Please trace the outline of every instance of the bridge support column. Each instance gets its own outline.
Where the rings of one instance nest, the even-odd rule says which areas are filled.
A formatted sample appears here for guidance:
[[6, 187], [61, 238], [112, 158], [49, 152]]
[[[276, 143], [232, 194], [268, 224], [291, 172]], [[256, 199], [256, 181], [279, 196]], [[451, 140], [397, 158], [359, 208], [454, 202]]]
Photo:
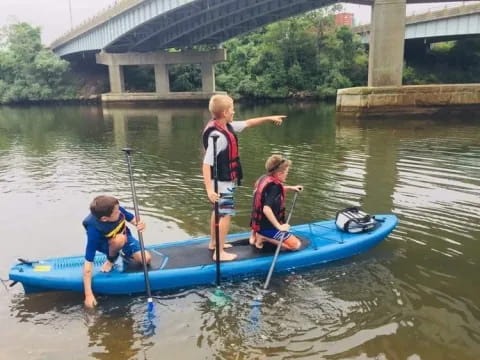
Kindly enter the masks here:
[[[226, 60], [226, 50], [221, 48], [209, 51], [192, 51], [170, 52], [162, 51], [143, 53], [114, 53], [116, 54], [102, 52], [96, 55], [96, 60], [98, 64], [103, 64], [109, 66], [111, 92], [107, 94], [102, 94], [102, 101], [109, 102], [138, 101], [189, 101], [208, 100], [213, 94], [217, 93], [215, 89], [215, 73], [214, 64]], [[170, 92], [168, 66], [170, 64], [201, 64], [202, 90], [195, 92]], [[139, 65], [153, 65], [155, 73], [155, 81], [156, 91], [147, 93], [126, 93], [123, 75], [122, 66], [137, 66]]]
[[112, 65], [108, 65], [109, 73], [110, 89], [111, 93], [121, 93], [125, 92], [125, 86], [123, 68], [121, 65], [117, 65], [111, 64]]
[[155, 64], [154, 67], [155, 77], [156, 93], [163, 94], [167, 94], [170, 92], [168, 68], [166, 64]]
[[402, 82], [403, 68], [404, 47], [406, 6], [406, 0], [375, 0], [372, 9], [372, 20], [370, 36], [370, 40], [368, 82], [368, 86], [401, 86]]
[[212, 63], [202, 63], [201, 65], [202, 83], [202, 91], [204, 92], [211, 93], [215, 92], [215, 71], [214, 64]]

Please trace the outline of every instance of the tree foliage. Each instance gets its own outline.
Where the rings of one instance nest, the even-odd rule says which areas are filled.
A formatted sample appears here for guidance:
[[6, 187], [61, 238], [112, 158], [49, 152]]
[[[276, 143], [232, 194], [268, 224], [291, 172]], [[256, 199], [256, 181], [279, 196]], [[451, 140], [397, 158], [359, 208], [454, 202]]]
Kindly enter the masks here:
[[335, 27], [331, 8], [330, 10], [319, 10], [272, 24], [252, 33], [230, 40], [224, 44], [228, 55], [227, 62], [217, 65], [217, 84], [219, 88], [237, 96], [257, 98], [277, 98], [315, 96], [321, 98], [334, 97], [338, 88], [365, 85], [367, 78], [368, 57], [358, 38], [347, 27]]
[[40, 38], [40, 31], [39, 27], [33, 27], [26, 23], [17, 23], [4, 28], [0, 34], [0, 103], [9, 103], [27, 101], [59, 99], [73, 97], [75, 93], [73, 87], [67, 83], [66, 76], [70, 64], [55, 55], [49, 50], [42, 46]]
[[[223, 44], [227, 51], [227, 61], [216, 65], [216, 82], [218, 90], [224, 90], [236, 97], [259, 98], [301, 98], [306, 97], [329, 98], [335, 97], [337, 89], [354, 86], [363, 86], [367, 83], [368, 55], [358, 38], [348, 27], [335, 27], [332, 13], [340, 9], [335, 7], [315, 11], [274, 23], [250, 33], [232, 39]], [[74, 98], [79, 96], [70, 72], [69, 63], [59, 58], [40, 44], [40, 29], [24, 23], [17, 23], [0, 30], [0, 103]], [[418, 43], [406, 52], [406, 62], [403, 75], [403, 84], [465, 83], [477, 82], [480, 77], [480, 39], [470, 38], [437, 44], [428, 48]], [[170, 65], [169, 70], [172, 91], [198, 91], [201, 87], [201, 73], [198, 65]], [[155, 83], [152, 67], [132, 67], [126, 71], [127, 88], [134, 91], [154, 91]], [[210, 46], [195, 46], [196, 50], [208, 50]]]
[[193, 64], [181, 64], [177, 65], [169, 65], [170, 90], [175, 92], [184, 91], [200, 91], [202, 86], [201, 81], [201, 73], [199, 65]]
[[480, 80], [480, 39], [476, 38], [466, 38], [453, 41], [438, 43], [424, 47], [422, 56], [418, 56], [422, 50], [406, 55], [406, 65], [403, 74], [403, 83], [406, 85], [429, 84], [444, 83], [442, 84], [457, 83], [478, 83]]

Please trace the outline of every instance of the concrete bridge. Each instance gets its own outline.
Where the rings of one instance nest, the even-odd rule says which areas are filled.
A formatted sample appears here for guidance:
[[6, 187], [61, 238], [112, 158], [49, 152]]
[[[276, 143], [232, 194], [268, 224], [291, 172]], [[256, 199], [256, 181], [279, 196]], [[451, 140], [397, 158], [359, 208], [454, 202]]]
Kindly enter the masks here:
[[[101, 97], [104, 101], [172, 99], [200, 99], [210, 97], [215, 91], [214, 64], [227, 59], [224, 49], [218, 49], [208, 52], [165, 52], [161, 50], [172, 48], [186, 48], [196, 45], [218, 45], [233, 37], [270, 23], [311, 10], [332, 4], [336, 0], [123, 0], [52, 43], [50, 47], [58, 56], [73, 56], [84, 53], [97, 53], [97, 62], [109, 66], [109, 72], [111, 93]], [[168, 64], [190, 64], [200, 64], [202, 75], [202, 93], [171, 93], [169, 87]], [[155, 94], [125, 94], [123, 67], [129, 65], [154, 65], [156, 90]], [[354, 0], [364, 4], [366, 0]]]
[[[442, 112], [447, 109], [462, 109], [476, 107], [480, 104], [480, 84], [446, 84], [407, 86], [402, 86], [402, 80], [404, 45], [404, 39], [408, 40], [406, 44], [413, 42], [409, 48], [416, 53], [424, 51], [428, 43], [456, 39], [461, 37], [474, 36], [480, 34], [480, 4], [472, 4], [464, 6], [436, 11], [408, 17], [401, 20], [390, 17], [388, 20], [373, 16], [373, 24], [355, 28], [356, 32], [369, 37], [370, 46], [369, 57], [369, 69], [368, 86], [337, 90], [337, 111], [341, 113], [354, 114], [358, 116], [389, 113], [389, 112], [430, 113]], [[385, 33], [386, 28], [383, 24], [388, 21], [396, 21], [395, 29]], [[393, 47], [389, 44], [388, 37], [394, 37], [397, 45]], [[389, 54], [389, 49], [395, 51], [396, 55]], [[374, 2], [374, 13], [378, 2]], [[403, 9], [399, 10], [398, 14], [403, 13]], [[379, 44], [378, 37], [383, 39]]]
[[[455, 40], [461, 38], [480, 35], [480, 4], [476, 3], [466, 5], [418, 14], [406, 17], [405, 26], [405, 40], [421, 39], [428, 43]], [[355, 33], [359, 34], [363, 43], [368, 43], [369, 39], [371, 24], [359, 26], [352, 28]]]
[[[85, 52], [102, 50], [111, 53], [146, 52], [178, 47], [190, 47], [194, 45], [219, 44], [240, 34], [248, 32], [262, 26], [288, 17], [333, 4], [337, 0], [122, 0], [110, 8], [94, 17], [53, 42], [50, 47], [59, 56]], [[353, 0], [352, 3], [370, 4], [372, 0]]]
[[[123, 0], [54, 42], [50, 48], [61, 57], [91, 52], [96, 53], [97, 62], [109, 66], [111, 93], [102, 95], [103, 101], [182, 99], [205, 99], [215, 92], [214, 64], [226, 59], [225, 50], [217, 49], [207, 52], [167, 52], [162, 50], [172, 48], [188, 48], [194, 45], [218, 45], [231, 38], [259, 27], [288, 17], [333, 4], [337, 0]], [[406, 17], [406, 3], [421, 3], [424, 0], [352, 0], [353, 3], [372, 5], [372, 26], [370, 30], [368, 85], [370, 89], [387, 86], [401, 87], [402, 81]], [[170, 93], [167, 64], [193, 63], [202, 65], [202, 93]], [[155, 94], [125, 94], [123, 74], [124, 65], [154, 65], [156, 90]], [[369, 107], [370, 101], [358, 101], [358, 94], [349, 95], [347, 88], [337, 99], [337, 109], [342, 110], [358, 106], [362, 108]], [[382, 98], [376, 91], [366, 98]], [[445, 17], [433, 21], [449, 20]]]

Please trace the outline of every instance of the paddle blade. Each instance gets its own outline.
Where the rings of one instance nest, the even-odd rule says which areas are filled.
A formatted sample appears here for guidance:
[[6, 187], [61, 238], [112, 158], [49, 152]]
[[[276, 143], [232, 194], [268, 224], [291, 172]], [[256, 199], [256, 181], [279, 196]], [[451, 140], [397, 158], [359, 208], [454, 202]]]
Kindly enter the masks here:
[[154, 304], [152, 299], [150, 298], [149, 297], [147, 304], [147, 312], [150, 313], [153, 317], [154, 315]]
[[262, 301], [261, 297], [257, 297], [252, 300], [251, 306], [251, 310], [249, 315], [250, 331], [256, 331], [258, 330], [261, 319], [261, 311]]
[[221, 307], [229, 305], [231, 301], [231, 297], [223, 292], [220, 288], [218, 288], [210, 295], [209, 300], [214, 306]]
[[148, 300], [147, 307], [147, 311], [143, 324], [143, 334], [148, 337], [152, 336], [155, 334], [155, 330], [157, 326], [157, 320], [155, 312], [155, 307], [152, 299], [150, 297]]

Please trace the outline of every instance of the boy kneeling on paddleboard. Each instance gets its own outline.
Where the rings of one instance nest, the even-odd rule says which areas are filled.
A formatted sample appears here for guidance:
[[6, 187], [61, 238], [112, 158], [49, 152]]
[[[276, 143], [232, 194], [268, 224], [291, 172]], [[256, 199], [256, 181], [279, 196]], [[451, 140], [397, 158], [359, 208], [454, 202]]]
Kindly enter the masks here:
[[[143, 231], [146, 225], [141, 221], [137, 221], [134, 215], [127, 211], [119, 205], [119, 201], [114, 197], [102, 195], [96, 197], [90, 205], [90, 214], [84, 219], [82, 223], [86, 230], [87, 236], [87, 242], [83, 275], [85, 299], [85, 306], [90, 307], [96, 306], [97, 302], [93, 293], [91, 284], [92, 282], [93, 262], [97, 250], [103, 253], [108, 257], [101, 268], [102, 273], [111, 271], [121, 251], [122, 251], [126, 258], [135, 263], [142, 264], [142, 260], [141, 249], [139, 241], [134, 238], [126, 224], [127, 221], [137, 227], [138, 231]], [[145, 252], [146, 260], [147, 265], [151, 260], [151, 256], [149, 252]]]
[[267, 173], [263, 175], [256, 181], [253, 202], [251, 220], [252, 236], [250, 242], [258, 248], [262, 248], [264, 242], [269, 242], [277, 246], [283, 237], [282, 248], [293, 251], [299, 249], [301, 245], [301, 241], [294, 235], [289, 233], [290, 225], [285, 223], [285, 199], [287, 191], [302, 191], [303, 187], [299, 185], [293, 186], [286, 186], [284, 183], [287, 177], [291, 161], [282, 157], [281, 155], [275, 154], [267, 159], [265, 166]]

